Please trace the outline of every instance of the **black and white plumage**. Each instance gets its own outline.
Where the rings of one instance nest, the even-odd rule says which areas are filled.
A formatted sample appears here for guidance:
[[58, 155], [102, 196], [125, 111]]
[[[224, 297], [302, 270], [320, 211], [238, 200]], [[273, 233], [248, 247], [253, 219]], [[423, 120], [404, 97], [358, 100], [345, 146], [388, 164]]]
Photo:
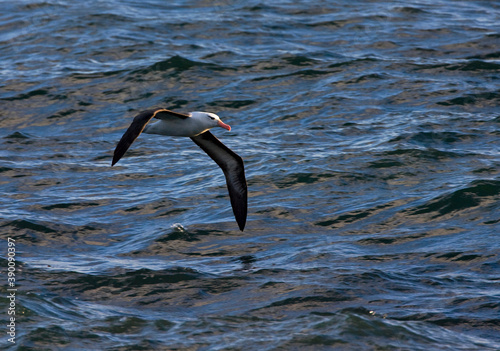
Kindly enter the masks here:
[[[204, 112], [192, 112], [187, 114], [175, 112], [167, 109], [159, 108], [144, 111], [135, 117], [116, 147], [112, 162], [112, 166], [118, 162], [138, 136], [142, 133], [189, 137], [218, 164], [224, 173], [232, 207], [235, 218], [241, 231], [243, 231], [246, 223], [247, 211], [247, 184], [244, 171], [244, 164], [241, 157], [228, 148], [213, 135], [208, 129], [219, 126], [230, 131], [230, 126], [222, 122], [216, 114]], [[160, 120], [153, 124], [147, 124], [153, 117]]]

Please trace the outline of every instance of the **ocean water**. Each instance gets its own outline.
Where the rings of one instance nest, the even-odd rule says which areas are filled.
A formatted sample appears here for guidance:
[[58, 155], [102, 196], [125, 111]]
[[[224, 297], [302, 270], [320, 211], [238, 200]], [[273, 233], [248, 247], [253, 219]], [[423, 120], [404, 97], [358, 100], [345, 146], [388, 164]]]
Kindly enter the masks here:
[[[0, 329], [0, 349], [13, 350], [500, 350], [500, 89], [500, 5], [494, 1], [212, 1], [123, 1], [11, 0], [1, 2], [0, 25]], [[110, 167], [113, 149], [135, 115], [150, 107], [163, 107], [182, 112], [202, 110], [217, 113], [233, 130], [214, 129], [212, 133], [244, 159], [249, 190], [249, 216], [244, 232], [237, 230], [221, 170], [189, 139], [141, 135], [118, 165]]]

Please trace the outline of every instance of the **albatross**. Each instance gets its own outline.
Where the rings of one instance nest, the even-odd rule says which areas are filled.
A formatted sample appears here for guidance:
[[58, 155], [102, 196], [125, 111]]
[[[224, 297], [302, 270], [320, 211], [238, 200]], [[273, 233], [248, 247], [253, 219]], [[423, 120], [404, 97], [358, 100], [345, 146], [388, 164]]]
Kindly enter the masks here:
[[[111, 166], [115, 165], [122, 157], [134, 141], [141, 133], [156, 134], [170, 136], [188, 137], [215, 161], [224, 173], [234, 215], [240, 230], [244, 230], [247, 214], [247, 184], [244, 171], [244, 164], [242, 158], [227, 147], [212, 134], [209, 130], [214, 127], [220, 127], [230, 131], [231, 127], [224, 123], [215, 113], [199, 112], [181, 113], [162, 108], [145, 110], [137, 115], [118, 143], [115, 149]], [[148, 124], [152, 118], [159, 119], [156, 123]]]

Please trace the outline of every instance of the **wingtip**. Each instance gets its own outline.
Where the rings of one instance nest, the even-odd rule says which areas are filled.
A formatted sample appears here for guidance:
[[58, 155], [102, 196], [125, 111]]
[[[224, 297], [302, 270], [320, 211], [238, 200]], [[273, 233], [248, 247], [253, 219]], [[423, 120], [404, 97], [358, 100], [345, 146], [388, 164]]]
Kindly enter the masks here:
[[242, 221], [237, 221], [239, 229], [243, 232], [246, 224], [246, 219]]

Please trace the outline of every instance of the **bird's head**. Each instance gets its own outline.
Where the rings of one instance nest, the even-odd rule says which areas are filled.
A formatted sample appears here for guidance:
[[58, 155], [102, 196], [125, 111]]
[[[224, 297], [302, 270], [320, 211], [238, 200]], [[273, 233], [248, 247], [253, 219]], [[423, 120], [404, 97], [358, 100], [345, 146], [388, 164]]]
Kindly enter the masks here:
[[222, 122], [219, 116], [213, 113], [205, 112], [192, 112], [191, 114], [191, 118], [193, 118], [197, 120], [201, 125], [207, 129], [210, 129], [214, 127], [220, 127], [225, 129], [229, 131], [232, 130], [230, 126]]

